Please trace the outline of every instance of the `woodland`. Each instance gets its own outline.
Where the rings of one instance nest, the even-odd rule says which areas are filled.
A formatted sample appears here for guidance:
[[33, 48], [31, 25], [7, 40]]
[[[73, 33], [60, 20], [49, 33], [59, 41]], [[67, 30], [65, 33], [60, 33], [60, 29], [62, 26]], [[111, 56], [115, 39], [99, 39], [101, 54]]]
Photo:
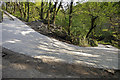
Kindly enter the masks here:
[[120, 43], [119, 45], [120, 39], [120, 2], [75, 2], [72, 0], [70, 1], [72, 2], [63, 2], [63, 0], [58, 0], [46, 2], [43, 0], [40, 2], [18, 2], [20, 1], [12, 2], [6, 2], [6, 7], [4, 7], [4, 10], [15, 16], [21, 20], [27, 23], [37, 22], [38, 23], [42, 23], [46, 25], [47, 25], [47, 30], [52, 30], [53, 35], [55, 35], [61, 39], [64, 40], [69, 43], [80, 46], [84, 47], [88, 47], [92, 46], [93, 47], [98, 46], [98, 44], [110, 45], [120, 48]]

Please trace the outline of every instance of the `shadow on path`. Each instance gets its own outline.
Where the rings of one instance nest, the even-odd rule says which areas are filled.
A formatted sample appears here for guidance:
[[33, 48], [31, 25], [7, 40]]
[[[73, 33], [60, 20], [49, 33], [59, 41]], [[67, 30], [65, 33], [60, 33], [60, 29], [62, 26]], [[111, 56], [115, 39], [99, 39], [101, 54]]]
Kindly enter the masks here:
[[14, 20], [14, 21], [9, 20], [7, 16], [5, 14], [4, 16], [4, 20], [2, 24], [2, 46], [13, 51], [23, 54], [31, 56], [35, 58], [37, 58], [41, 59], [45, 62], [62, 62], [78, 64], [79, 63], [83, 65], [91, 66], [97, 68], [119, 69], [118, 68], [118, 49], [114, 48], [113, 49], [105, 48], [96, 48], [88, 47], [90, 48], [84, 47], [80, 47], [68, 44], [64, 42], [61, 42], [55, 39], [51, 38], [48, 37], [41, 34], [40, 34], [32, 29], [28, 26], [26, 25], [21, 21], [13, 16]]

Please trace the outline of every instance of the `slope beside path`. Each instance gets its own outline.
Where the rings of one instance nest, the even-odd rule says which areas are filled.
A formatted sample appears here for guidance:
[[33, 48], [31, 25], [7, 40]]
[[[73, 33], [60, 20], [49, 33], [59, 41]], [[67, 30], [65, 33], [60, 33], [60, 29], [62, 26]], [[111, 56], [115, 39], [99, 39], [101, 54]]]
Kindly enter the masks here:
[[15, 52], [17, 52], [23, 54], [28, 55], [32, 57], [41, 59], [45, 62], [64, 62], [72, 64], [70, 63], [80, 64], [97, 68], [117, 69], [119, 69], [118, 64], [119, 60], [118, 55], [120, 50], [117, 49], [113, 47], [109, 48], [102, 47], [102, 45], [99, 46], [101, 47], [80, 47], [65, 43], [52, 38], [50, 38], [39, 33], [35, 31], [21, 21], [15, 17], [11, 15], [14, 19], [14, 21], [11, 20], [7, 17], [9, 16], [4, 15], [4, 21], [1, 23], [0, 24], [1, 25], [0, 28], [2, 27], [2, 47], [4, 47]]

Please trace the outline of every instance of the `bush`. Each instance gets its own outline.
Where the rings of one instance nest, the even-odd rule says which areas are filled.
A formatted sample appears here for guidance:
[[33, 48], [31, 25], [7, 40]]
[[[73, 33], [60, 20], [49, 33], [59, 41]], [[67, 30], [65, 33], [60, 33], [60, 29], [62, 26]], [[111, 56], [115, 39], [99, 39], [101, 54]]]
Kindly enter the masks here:
[[84, 36], [84, 38], [80, 38], [79, 45], [80, 46], [85, 47], [89, 47], [90, 45], [88, 43], [88, 38], [87, 40]]
[[98, 42], [97, 41], [93, 39], [89, 39], [88, 41], [88, 45], [89, 44], [93, 47], [94, 47], [98, 46]]

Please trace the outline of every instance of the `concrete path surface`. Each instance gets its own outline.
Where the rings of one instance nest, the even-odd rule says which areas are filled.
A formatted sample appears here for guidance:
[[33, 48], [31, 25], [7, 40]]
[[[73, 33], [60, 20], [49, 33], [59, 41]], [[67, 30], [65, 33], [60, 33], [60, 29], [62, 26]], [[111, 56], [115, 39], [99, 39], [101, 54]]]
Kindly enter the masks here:
[[[0, 25], [2, 25], [2, 47], [4, 47], [11, 50], [15, 52], [19, 52], [19, 53], [31, 56], [35, 58], [39, 58], [43, 60], [44, 61], [51, 61], [56, 62], [63, 61], [67, 63], [78, 63], [89, 66], [99, 68], [117, 69], [120, 69], [118, 66], [119, 59], [118, 56], [120, 50], [117, 49], [113, 47], [107, 48], [103, 47], [103, 45], [99, 45], [99, 47], [80, 47], [65, 43], [52, 38], [50, 38], [39, 33], [35, 31], [28, 26], [26, 25], [21, 21], [15, 17], [11, 15], [14, 19], [14, 21], [10, 20], [5, 14], [4, 16], [4, 20], [2, 24], [0, 22]], [[1, 29], [1, 26], [0, 27]]]

